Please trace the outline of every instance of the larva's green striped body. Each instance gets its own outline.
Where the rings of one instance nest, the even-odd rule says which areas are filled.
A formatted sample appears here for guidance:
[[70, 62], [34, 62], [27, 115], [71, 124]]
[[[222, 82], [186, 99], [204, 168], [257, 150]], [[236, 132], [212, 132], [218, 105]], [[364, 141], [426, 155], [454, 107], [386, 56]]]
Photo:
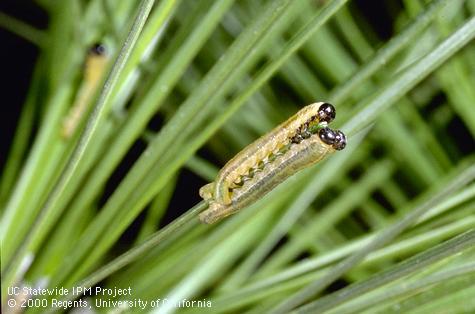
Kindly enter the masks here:
[[[325, 125], [334, 118], [334, 107], [325, 103], [315, 103], [304, 108], [285, 122], [244, 149], [226, 164], [219, 173], [216, 181], [205, 186], [200, 189], [200, 194], [204, 199], [209, 201], [209, 208], [200, 215], [200, 221], [207, 223], [212, 223], [237, 211], [252, 204], [280, 183], [298, 171], [319, 161], [334, 150], [343, 148], [345, 139], [340, 131], [334, 132]], [[326, 136], [329, 134], [334, 137], [329, 140]], [[339, 140], [335, 142], [336, 134]]]

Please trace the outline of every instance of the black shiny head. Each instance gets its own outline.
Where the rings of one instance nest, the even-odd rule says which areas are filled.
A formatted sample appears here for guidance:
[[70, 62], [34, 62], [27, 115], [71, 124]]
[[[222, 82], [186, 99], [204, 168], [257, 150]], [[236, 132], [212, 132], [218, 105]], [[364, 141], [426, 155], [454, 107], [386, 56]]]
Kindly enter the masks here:
[[333, 130], [327, 127], [323, 127], [325, 128], [320, 129], [318, 133], [320, 139], [325, 143], [332, 146], [335, 150], [341, 150], [345, 148], [346, 144], [346, 137], [343, 132], [342, 132], [338, 130]]
[[97, 55], [104, 55], [106, 54], [106, 50], [105, 46], [99, 43], [96, 43], [90, 50], [91, 53]]
[[322, 103], [324, 104], [320, 105], [318, 112], [318, 115], [319, 121], [325, 122], [329, 123], [335, 119], [336, 113], [334, 106], [328, 103]]
[[327, 127], [323, 127], [325, 128], [320, 129], [318, 133], [320, 139], [325, 143], [329, 145], [333, 145], [335, 142], [336, 136], [335, 132], [331, 129]]

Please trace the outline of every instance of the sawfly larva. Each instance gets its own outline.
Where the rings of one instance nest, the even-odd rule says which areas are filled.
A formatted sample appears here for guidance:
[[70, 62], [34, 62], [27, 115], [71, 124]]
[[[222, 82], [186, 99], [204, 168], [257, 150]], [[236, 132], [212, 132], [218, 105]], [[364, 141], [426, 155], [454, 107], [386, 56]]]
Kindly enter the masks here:
[[68, 139], [72, 136], [80, 123], [85, 111], [87, 110], [88, 105], [95, 93], [105, 71], [109, 58], [104, 45], [96, 44], [90, 50], [86, 59], [84, 69], [84, 76], [83, 83], [80, 88], [76, 97], [76, 100], [63, 121], [61, 132], [63, 138]]
[[342, 150], [346, 145], [346, 137], [340, 130], [332, 130], [327, 126], [335, 117], [335, 109], [331, 104], [320, 102], [306, 106], [286, 121], [245, 148], [227, 163], [219, 172], [215, 181], [204, 186], [200, 190], [200, 196], [209, 203], [209, 207], [198, 216], [203, 223], [211, 224], [239, 210], [252, 204], [286, 179], [302, 169], [316, 163], [335, 150]]

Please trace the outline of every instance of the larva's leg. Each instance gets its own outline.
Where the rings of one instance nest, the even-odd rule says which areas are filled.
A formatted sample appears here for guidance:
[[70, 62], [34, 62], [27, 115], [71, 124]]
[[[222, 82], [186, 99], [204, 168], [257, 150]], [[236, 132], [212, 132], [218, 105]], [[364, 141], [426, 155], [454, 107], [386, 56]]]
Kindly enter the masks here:
[[201, 222], [208, 224], [211, 224], [216, 222], [227, 216], [231, 215], [232, 214], [236, 211], [231, 205], [224, 205], [219, 203], [213, 202], [211, 202], [208, 209], [199, 214], [199, 218]]
[[215, 199], [221, 203], [227, 205], [231, 204], [232, 200], [231, 201], [232, 193], [230, 192], [230, 188], [229, 188], [231, 183], [226, 181], [227, 180], [222, 180], [224, 181], [217, 182], [214, 191], [215, 189]]
[[213, 195], [214, 186], [214, 182], [210, 183], [209, 183], [200, 188], [199, 193], [200, 196], [206, 201], [214, 198]]

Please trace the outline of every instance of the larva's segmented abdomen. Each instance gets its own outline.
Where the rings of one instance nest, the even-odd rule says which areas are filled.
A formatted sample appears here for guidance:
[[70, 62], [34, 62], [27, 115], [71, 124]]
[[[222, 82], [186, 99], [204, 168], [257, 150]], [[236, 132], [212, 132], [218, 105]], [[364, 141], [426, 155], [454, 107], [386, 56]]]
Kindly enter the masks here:
[[266, 194], [279, 184], [300, 170], [318, 162], [330, 153], [334, 151], [333, 147], [327, 145], [320, 141], [318, 137], [314, 136], [310, 141], [304, 142], [300, 145], [295, 145], [284, 155], [278, 157], [271, 163], [265, 167], [263, 171], [256, 174], [252, 179], [248, 181], [240, 188], [234, 191], [232, 199], [232, 205], [236, 211], [251, 204]]
[[[222, 171], [218, 177], [218, 181], [221, 176], [229, 185], [240, 177], [248, 172], [250, 168], [254, 167], [260, 162], [264, 160], [273, 152], [277, 150], [287, 142], [288, 132], [281, 130], [273, 134], [269, 134], [248, 146], [231, 160], [223, 169], [228, 171]], [[235, 168], [232, 164], [236, 164]]]

